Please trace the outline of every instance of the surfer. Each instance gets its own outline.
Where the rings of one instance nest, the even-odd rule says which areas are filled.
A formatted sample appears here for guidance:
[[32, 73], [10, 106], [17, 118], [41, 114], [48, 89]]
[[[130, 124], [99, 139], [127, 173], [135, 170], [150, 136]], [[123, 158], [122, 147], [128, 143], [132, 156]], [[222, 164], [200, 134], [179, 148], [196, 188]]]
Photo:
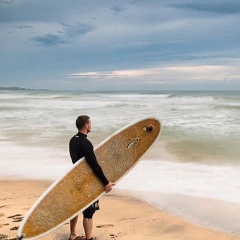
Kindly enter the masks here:
[[[84, 156], [89, 165], [92, 169], [95, 174], [100, 180], [104, 186], [106, 193], [110, 192], [115, 184], [111, 182], [110, 183], [104, 174], [101, 167], [98, 163], [94, 152], [92, 143], [87, 139], [87, 135], [91, 130], [91, 122], [90, 117], [85, 115], [80, 115], [76, 120], [76, 126], [78, 130], [78, 133], [72, 137], [69, 143], [69, 150], [71, 158], [73, 163], [75, 163]], [[99, 202], [98, 200], [87, 208], [87, 209], [83, 211], [83, 226], [85, 233], [85, 240], [92, 240], [93, 238], [92, 229], [93, 231], [93, 222], [92, 217], [96, 210], [99, 210]], [[76, 226], [78, 221], [78, 215], [70, 221], [70, 235], [69, 240], [79, 240], [84, 238], [78, 235], [76, 230]]]

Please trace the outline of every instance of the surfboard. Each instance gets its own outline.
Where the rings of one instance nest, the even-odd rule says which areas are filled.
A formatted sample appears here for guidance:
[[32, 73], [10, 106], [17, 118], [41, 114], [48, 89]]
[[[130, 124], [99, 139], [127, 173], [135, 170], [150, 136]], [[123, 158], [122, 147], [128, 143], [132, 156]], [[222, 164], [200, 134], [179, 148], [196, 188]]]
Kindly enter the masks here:
[[[19, 239], [36, 239], [48, 234], [67, 222], [85, 209], [98, 199], [104, 194], [104, 187], [98, 178], [94, 174], [84, 158], [82, 158], [62, 177], [57, 180], [40, 196], [30, 209], [19, 226], [18, 235]], [[147, 118], [128, 125], [119, 130], [106, 139], [95, 148], [94, 151], [98, 161], [102, 168], [105, 175], [109, 181], [116, 183], [134, 167], [138, 163], [140, 159], [150, 148], [159, 136], [162, 127], [160, 122], [155, 118]]]

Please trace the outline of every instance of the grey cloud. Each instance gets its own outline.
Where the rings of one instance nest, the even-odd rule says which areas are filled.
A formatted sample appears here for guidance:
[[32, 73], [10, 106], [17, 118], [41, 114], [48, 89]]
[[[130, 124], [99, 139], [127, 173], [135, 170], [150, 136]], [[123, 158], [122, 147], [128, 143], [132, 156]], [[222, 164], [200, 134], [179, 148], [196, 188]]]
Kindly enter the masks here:
[[8, 0], [0, 0], [1, 2], [6, 4], [1, 4], [0, 11], [0, 23], [7, 22], [45, 22], [54, 21], [57, 19], [63, 21], [70, 16], [76, 14], [77, 10], [81, 11], [84, 5], [79, 2], [81, 1], [75, 1], [71, 0], [65, 1], [61, 0], [55, 1], [48, 1], [44, 0], [40, 1], [30, 1], [22, 0], [17, 2]]
[[81, 24], [71, 25], [63, 23], [61, 23], [61, 24], [64, 29], [63, 33], [70, 37], [76, 37], [87, 34], [89, 32], [93, 31], [94, 29], [94, 27], [90, 25], [86, 24]]
[[114, 6], [110, 8], [114, 13], [114, 14], [118, 14], [126, 10], [126, 8], [122, 6], [118, 5]]
[[32, 22], [36, 21], [40, 21], [48, 16], [52, 18], [56, 15], [54, 14], [49, 14], [51, 13], [48, 6], [40, 3], [42, 2], [40, 1], [19, 1], [17, 5], [15, 2], [6, 1], [4, 2], [9, 2], [9, 4], [1, 5], [0, 12], [0, 20], [2, 23], [7, 22], [18, 22], [16, 23], [23, 22], [27, 22], [31, 21]]
[[[9, 0], [0, 0], [0, 19], [2, 36], [1, 41], [2, 49], [1, 56], [8, 56], [1, 63], [2, 74], [0, 78], [10, 80], [11, 78], [24, 80], [29, 72], [43, 79], [47, 76], [54, 79], [65, 76], [66, 72], [77, 71], [85, 72], [92, 71], [107, 71], [123, 69], [138, 69], [164, 65], [192, 64], [205, 65], [231, 65], [239, 60], [239, 31], [237, 26], [239, 19], [240, 0], [206, 0], [196, 1], [190, 0], [134, 1], [124, 0], [120, 2], [104, 0], [82, 1], [67, 0], [39, 1], [23, 0], [14, 2]], [[48, 62], [38, 60], [48, 58]], [[44, 72], [40, 69], [48, 66]], [[47, 51], [53, 46], [54, 51]]]
[[172, 7], [177, 8], [184, 9], [188, 9], [205, 12], [221, 13], [226, 14], [233, 14], [240, 13], [240, 3], [238, 2], [231, 2], [233, 3], [225, 2], [219, 2], [219, 1], [215, 3], [204, 2], [186, 3], [181, 3], [171, 4]]
[[50, 34], [47, 34], [43, 36], [37, 36], [32, 38], [33, 41], [42, 45], [47, 46], [57, 45], [61, 44], [66, 43], [66, 42], [63, 37], [62, 35], [52, 34], [48, 33]]
[[17, 29], [21, 29], [34, 28], [33, 26], [27, 25], [23, 25], [19, 26], [14, 27]]
[[14, 0], [0, 0], [0, 3], [10, 4], [14, 3]]
[[87, 34], [89, 32], [93, 31], [94, 29], [95, 28], [90, 25], [84, 24], [71, 25], [63, 23], [60, 23], [63, 28], [63, 30], [62, 31], [58, 31], [57, 34], [53, 33], [49, 33], [42, 36], [37, 36], [30, 39], [35, 42], [45, 46], [49, 46], [63, 44], [70, 43], [74, 41], [80, 36]]
[[91, 13], [94, 5], [94, 12], [97, 13], [103, 9], [109, 9], [110, 1], [105, 0], [101, 1], [97, 0], [92, 0], [90, 4], [88, 1], [83, 1], [67, 0], [69, 1], [61, 0], [56, 0], [50, 1], [44, 0], [38, 1], [20, 0], [22, 1], [8, 0], [0, 0], [1, 7], [0, 8], [0, 23], [27, 22], [53, 22], [62, 21], [66, 22], [75, 18], [85, 18], [89, 19], [89, 16], [84, 14], [88, 12]]

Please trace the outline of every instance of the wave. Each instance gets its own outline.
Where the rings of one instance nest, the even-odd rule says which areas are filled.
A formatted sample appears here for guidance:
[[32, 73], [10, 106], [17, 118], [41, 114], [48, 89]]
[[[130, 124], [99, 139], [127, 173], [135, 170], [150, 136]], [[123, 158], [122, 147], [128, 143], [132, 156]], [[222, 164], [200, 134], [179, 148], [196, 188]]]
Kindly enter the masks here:
[[230, 105], [232, 104], [227, 104], [225, 105], [213, 105], [213, 108], [218, 109], [235, 110], [240, 110], [240, 105], [234, 104]]
[[166, 97], [169, 98], [176, 98], [187, 97], [182, 95], [176, 94], [172, 94]]
[[[163, 130], [161, 138], [162, 146], [169, 152], [181, 161], [221, 161], [225, 162], [230, 161], [236, 162], [240, 160], [238, 156], [240, 156], [238, 140], [239, 138], [239, 101], [232, 101], [232, 95], [214, 93], [186, 92], [154, 92], [112, 92], [105, 93], [99, 92], [95, 93], [60, 91], [26, 91], [22, 92], [17, 92], [1, 95], [0, 107], [4, 113], [0, 121], [3, 130], [0, 132], [5, 134], [4, 129], [12, 128], [17, 132], [27, 132], [31, 129], [38, 129], [38, 136], [53, 138], [65, 135], [74, 128], [74, 122], [78, 114], [86, 114], [92, 117], [94, 125], [94, 133], [97, 139], [101, 138], [96, 136], [101, 132], [104, 136], [112, 133], [121, 127], [134, 121], [150, 115], [153, 115], [161, 120], [163, 124]], [[214, 101], [212, 96], [220, 98]], [[109, 134], [109, 128], [114, 130]], [[106, 125], [109, 126], [106, 130]]]
[[240, 165], [240, 154], [239, 141], [238, 137], [229, 136], [221, 137], [223, 136], [218, 136], [204, 132], [194, 132], [185, 130], [175, 129], [170, 127], [166, 127], [163, 132], [161, 140], [163, 141], [163, 145], [166, 150], [171, 154], [175, 156], [177, 160], [184, 162], [200, 162], [210, 164], [235, 164]]

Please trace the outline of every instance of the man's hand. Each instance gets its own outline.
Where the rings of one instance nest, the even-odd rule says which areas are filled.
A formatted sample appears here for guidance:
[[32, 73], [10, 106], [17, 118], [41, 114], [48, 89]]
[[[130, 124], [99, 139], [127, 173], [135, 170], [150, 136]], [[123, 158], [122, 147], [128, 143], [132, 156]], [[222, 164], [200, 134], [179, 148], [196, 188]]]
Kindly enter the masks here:
[[111, 191], [113, 187], [114, 185], [115, 187], [115, 183], [109, 182], [105, 187], [105, 192], [107, 193]]

